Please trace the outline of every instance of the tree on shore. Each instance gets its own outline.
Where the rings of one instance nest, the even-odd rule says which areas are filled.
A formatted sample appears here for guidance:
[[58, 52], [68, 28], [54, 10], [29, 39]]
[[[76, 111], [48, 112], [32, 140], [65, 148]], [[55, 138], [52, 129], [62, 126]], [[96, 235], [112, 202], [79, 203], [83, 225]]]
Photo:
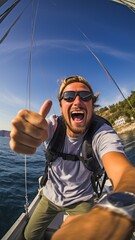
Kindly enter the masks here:
[[96, 113], [97, 114], [105, 118], [113, 125], [115, 124], [115, 120], [116, 120], [120, 117], [124, 117], [126, 121], [127, 122], [131, 122], [135, 120], [135, 91], [131, 91], [131, 95], [126, 99], [115, 104], [113, 104], [108, 107], [106, 107], [106, 106], [97, 110]]

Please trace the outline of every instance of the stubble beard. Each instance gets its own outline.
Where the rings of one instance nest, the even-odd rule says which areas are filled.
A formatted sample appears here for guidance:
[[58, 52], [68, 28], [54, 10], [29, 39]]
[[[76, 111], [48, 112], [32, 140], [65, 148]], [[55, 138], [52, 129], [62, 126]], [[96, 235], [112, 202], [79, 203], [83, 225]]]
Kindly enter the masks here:
[[68, 123], [64, 117], [63, 115], [63, 119], [67, 128], [68, 129], [74, 134], [79, 136], [84, 134], [87, 130], [89, 128], [89, 124], [85, 125], [86, 126], [76, 127], [72, 127], [72, 125]]

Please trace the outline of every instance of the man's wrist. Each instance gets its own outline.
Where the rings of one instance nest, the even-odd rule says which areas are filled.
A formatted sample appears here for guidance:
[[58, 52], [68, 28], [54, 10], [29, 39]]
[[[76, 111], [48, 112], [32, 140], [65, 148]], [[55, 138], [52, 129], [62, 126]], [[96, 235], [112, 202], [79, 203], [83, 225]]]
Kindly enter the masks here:
[[116, 192], [104, 196], [95, 206], [95, 208], [98, 207], [103, 208], [109, 211], [118, 215], [123, 216], [131, 221], [135, 226], [135, 194], [127, 192]]

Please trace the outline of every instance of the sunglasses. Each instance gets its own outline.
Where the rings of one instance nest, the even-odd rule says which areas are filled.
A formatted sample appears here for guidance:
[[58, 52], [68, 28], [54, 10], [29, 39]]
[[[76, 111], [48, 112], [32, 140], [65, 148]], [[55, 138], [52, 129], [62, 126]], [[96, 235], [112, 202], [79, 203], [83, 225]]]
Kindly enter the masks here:
[[63, 99], [68, 102], [73, 102], [75, 100], [76, 96], [79, 96], [82, 101], [87, 101], [91, 100], [93, 96], [92, 96], [91, 92], [87, 91], [66, 91], [68, 92], [63, 92], [60, 98], [60, 101]]

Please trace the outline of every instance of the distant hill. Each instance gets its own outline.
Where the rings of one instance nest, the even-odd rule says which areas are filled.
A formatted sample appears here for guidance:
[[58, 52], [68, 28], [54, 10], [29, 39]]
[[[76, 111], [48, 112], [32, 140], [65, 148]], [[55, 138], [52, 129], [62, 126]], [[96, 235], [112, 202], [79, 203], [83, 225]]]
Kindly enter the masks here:
[[124, 117], [126, 119], [126, 123], [129, 123], [133, 121], [134, 120], [135, 122], [135, 91], [131, 91], [131, 95], [126, 99], [115, 104], [113, 104], [108, 107], [99, 108], [95, 113], [105, 118], [114, 126], [115, 126], [115, 120], [119, 119], [119, 117]]
[[10, 131], [4, 130], [0, 130], [0, 136], [3, 137], [9, 137], [10, 135]]

